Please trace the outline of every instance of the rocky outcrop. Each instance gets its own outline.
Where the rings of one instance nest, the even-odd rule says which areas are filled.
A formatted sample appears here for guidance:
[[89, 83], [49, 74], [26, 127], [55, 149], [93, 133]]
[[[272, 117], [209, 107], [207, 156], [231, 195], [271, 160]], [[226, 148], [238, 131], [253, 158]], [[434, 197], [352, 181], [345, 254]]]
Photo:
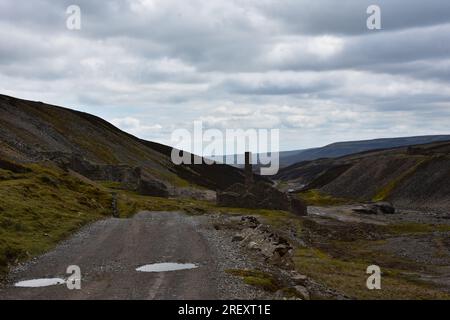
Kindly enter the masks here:
[[[298, 300], [321, 299], [348, 299], [350, 298], [299, 272], [293, 261], [294, 251], [298, 244], [295, 239], [286, 234], [281, 230], [275, 229], [269, 225], [262, 224], [256, 216], [230, 217], [225, 217], [221, 215], [214, 224], [214, 230], [234, 231], [229, 238], [240, 250], [244, 255], [254, 258], [254, 262], [257, 267], [256, 271], [262, 270], [274, 280], [277, 291], [268, 290], [273, 294], [272, 298], [278, 300]], [[238, 270], [242, 272], [253, 270]]]
[[262, 224], [254, 217], [242, 217], [242, 223], [246, 227], [233, 237], [233, 241], [240, 242], [241, 246], [253, 251], [257, 251], [268, 263], [287, 269], [292, 269], [294, 265], [292, 258], [293, 252], [293, 247], [288, 241], [288, 240], [274, 232], [267, 226]]
[[307, 215], [307, 208], [302, 200], [291, 198], [291, 196], [278, 190], [267, 183], [263, 182], [257, 182], [248, 187], [242, 184], [234, 184], [223, 192], [217, 192], [217, 205], [224, 207], [234, 207], [260, 209], [266, 209], [290, 211], [298, 215]]

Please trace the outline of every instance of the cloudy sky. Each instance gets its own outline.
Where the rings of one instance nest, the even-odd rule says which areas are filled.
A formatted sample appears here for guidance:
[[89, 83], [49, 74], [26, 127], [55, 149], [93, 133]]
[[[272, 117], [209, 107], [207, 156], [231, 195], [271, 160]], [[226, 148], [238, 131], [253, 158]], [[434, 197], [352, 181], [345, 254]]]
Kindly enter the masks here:
[[[281, 136], [281, 149], [286, 150], [318, 146], [337, 141], [398, 136], [450, 133], [450, 1], [444, 0], [313, 0], [217, 0], [211, 1], [189, 0], [113, 0], [103, 1], [81, 0], [0, 0], [0, 93], [60, 105], [95, 114], [140, 137], [169, 144], [172, 131], [178, 127], [191, 129], [193, 121], [202, 120], [205, 126], [215, 128], [279, 128]], [[367, 6], [377, 4], [381, 7], [382, 30], [367, 30]], [[73, 3], [81, 8], [81, 30], [68, 30], [66, 8]]]

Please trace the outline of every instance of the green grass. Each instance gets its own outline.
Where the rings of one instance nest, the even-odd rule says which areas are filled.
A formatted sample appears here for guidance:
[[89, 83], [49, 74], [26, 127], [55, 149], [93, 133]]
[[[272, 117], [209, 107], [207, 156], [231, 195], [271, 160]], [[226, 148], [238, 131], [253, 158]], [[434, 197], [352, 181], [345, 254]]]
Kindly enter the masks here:
[[298, 198], [306, 202], [307, 205], [318, 206], [327, 206], [342, 205], [350, 203], [351, 201], [347, 199], [333, 197], [333, 196], [325, 194], [315, 189], [313, 189], [297, 194]]
[[428, 233], [435, 232], [450, 232], [450, 225], [446, 225], [442, 224], [438, 225], [425, 224], [409, 222], [404, 223], [393, 224], [383, 227], [387, 232], [393, 235], [412, 234]]
[[281, 289], [282, 287], [278, 281], [275, 277], [268, 273], [257, 270], [255, 270], [229, 269], [231, 270], [226, 270], [226, 272], [235, 276], [241, 277], [246, 284], [254, 286], [270, 292], [275, 292]]
[[164, 179], [168, 181], [174, 186], [181, 188], [194, 187], [199, 188], [199, 187], [192, 184], [186, 180], [183, 179], [178, 176], [177, 175], [170, 172], [167, 173], [159, 171], [159, 172], [155, 173], [160, 176]]
[[31, 173], [16, 174], [0, 169], [0, 229], [0, 270], [5, 272], [9, 264], [13, 264], [44, 252], [51, 248], [59, 241], [65, 238], [85, 224], [102, 218], [111, 214], [111, 195], [106, 191], [77, 179], [57, 168], [34, 165], [30, 165]]
[[352, 298], [361, 299], [450, 299], [450, 295], [432, 287], [431, 285], [420, 281], [416, 278], [407, 275], [401, 270], [380, 266], [382, 271], [382, 290], [371, 290], [367, 289], [366, 284], [367, 277], [366, 268], [375, 262], [361, 259], [336, 258], [317, 248], [301, 248], [296, 251], [294, 261], [297, 269], [300, 273], [305, 274], [313, 279], [322, 283]]

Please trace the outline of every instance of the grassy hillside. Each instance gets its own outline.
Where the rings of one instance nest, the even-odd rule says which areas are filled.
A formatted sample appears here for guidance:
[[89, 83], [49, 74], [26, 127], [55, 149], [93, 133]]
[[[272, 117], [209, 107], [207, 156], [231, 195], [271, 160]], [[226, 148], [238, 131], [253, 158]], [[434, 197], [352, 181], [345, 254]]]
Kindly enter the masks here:
[[15, 263], [44, 252], [85, 224], [111, 215], [111, 195], [104, 190], [81, 180], [52, 166], [36, 165], [26, 165], [27, 172], [19, 173], [0, 169], [0, 271], [6, 271], [8, 264]]

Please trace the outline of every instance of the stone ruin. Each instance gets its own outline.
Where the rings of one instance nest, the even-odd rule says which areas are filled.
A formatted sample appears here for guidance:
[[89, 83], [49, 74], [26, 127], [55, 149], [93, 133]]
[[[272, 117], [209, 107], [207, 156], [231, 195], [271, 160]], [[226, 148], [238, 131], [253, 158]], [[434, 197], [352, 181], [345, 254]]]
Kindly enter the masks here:
[[238, 183], [234, 184], [224, 191], [217, 191], [217, 205], [224, 207], [249, 208], [252, 209], [265, 209], [291, 211], [293, 213], [297, 215], [303, 216], [307, 215], [307, 207], [304, 202], [299, 199], [293, 197], [286, 193], [280, 191], [267, 182], [259, 181], [255, 183], [253, 177], [251, 154], [250, 152], [246, 152], [245, 157], [245, 167], [244, 171], [245, 177], [245, 184]]
[[51, 160], [64, 170], [71, 170], [80, 174], [94, 181], [105, 181], [120, 182], [124, 189], [136, 191], [142, 195], [164, 197], [168, 197], [169, 193], [166, 186], [162, 183], [156, 180], [152, 180], [144, 176], [140, 167], [133, 167], [126, 165], [95, 164], [83, 158], [82, 155], [57, 153], [58, 154], [47, 155]]

